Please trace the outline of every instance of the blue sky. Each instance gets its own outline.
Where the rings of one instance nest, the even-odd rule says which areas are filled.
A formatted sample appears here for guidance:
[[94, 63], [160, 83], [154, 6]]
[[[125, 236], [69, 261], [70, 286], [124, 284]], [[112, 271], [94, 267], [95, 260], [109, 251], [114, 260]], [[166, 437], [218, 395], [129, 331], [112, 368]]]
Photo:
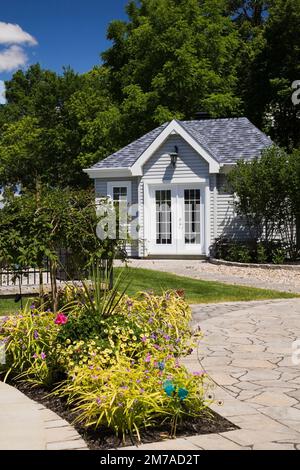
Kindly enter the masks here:
[[61, 73], [63, 65], [69, 65], [76, 71], [81, 73], [87, 71], [100, 62], [99, 54], [108, 47], [109, 43], [106, 39], [106, 30], [110, 21], [114, 19], [126, 19], [125, 6], [128, 0], [11, 0], [7, 2], [1, 1], [0, 18], [0, 102], [3, 85], [3, 81], [9, 79], [15, 70], [19, 68], [25, 68], [29, 65], [38, 62], [44, 67]]

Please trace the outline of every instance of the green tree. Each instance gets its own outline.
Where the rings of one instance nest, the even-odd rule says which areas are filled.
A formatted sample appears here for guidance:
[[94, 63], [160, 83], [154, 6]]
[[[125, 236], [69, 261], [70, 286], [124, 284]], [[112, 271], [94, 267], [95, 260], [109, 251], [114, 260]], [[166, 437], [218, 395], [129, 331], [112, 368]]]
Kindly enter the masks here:
[[261, 158], [250, 162], [239, 161], [234, 169], [229, 173], [229, 182], [232, 190], [237, 196], [235, 204], [238, 213], [243, 217], [246, 222], [254, 242], [263, 241], [268, 245], [274, 240], [279, 238], [287, 244], [290, 258], [296, 259], [299, 252], [300, 233], [299, 228], [300, 202], [299, 198], [300, 182], [300, 160], [298, 151], [289, 156], [284, 150], [274, 146], [264, 152]]
[[291, 101], [292, 91], [291, 84], [300, 77], [300, 52], [299, 41], [300, 19], [300, 0], [273, 0], [269, 10], [269, 16], [263, 31], [262, 41], [251, 64], [248, 84], [248, 95], [245, 99], [247, 112], [250, 118], [260, 127], [265, 129], [278, 144], [283, 146], [290, 150], [294, 147], [300, 147], [300, 121], [299, 117], [300, 105], [295, 106]]
[[108, 38], [113, 42], [112, 47], [103, 53], [104, 66], [109, 69], [112, 94], [119, 104], [125, 122], [124, 126], [131, 137], [136, 132], [135, 136], [172, 117], [189, 119], [193, 117], [197, 111], [205, 109], [215, 116], [235, 115], [239, 111], [240, 101], [236, 94], [237, 77], [236, 72], [236, 56], [239, 45], [238, 34], [231, 20], [226, 13], [226, 1], [214, 0], [199, 2], [195, 0], [143, 0], [129, 2], [127, 7], [128, 21], [113, 21], [108, 28]]
[[84, 77], [79, 76], [69, 69], [65, 69], [61, 76], [50, 71], [41, 69], [40, 65], [34, 65], [26, 71], [17, 71], [11, 80], [6, 82], [6, 88], [7, 104], [1, 108], [0, 127], [0, 185], [14, 184], [18, 183], [27, 187], [36, 186], [37, 176], [41, 183], [55, 186], [86, 187], [89, 183], [88, 177], [82, 172], [82, 166], [78, 157], [81, 151], [81, 141], [83, 137], [83, 131], [79, 125], [77, 118], [70, 107], [70, 101], [73, 95], [82, 88]]
[[[92, 265], [100, 259], [108, 259], [111, 263], [117, 253], [124, 256], [123, 250], [119, 250], [122, 242], [117, 239], [99, 239], [96, 231], [97, 225], [103, 216], [97, 215], [93, 191], [77, 191], [66, 189], [45, 189], [41, 191], [39, 201], [36, 200], [36, 194], [26, 190], [21, 196], [16, 196], [11, 192], [6, 193], [4, 206], [0, 210], [0, 263], [14, 270], [16, 265], [22, 268], [35, 267], [39, 269], [41, 275], [44, 268], [45, 257], [49, 259], [53, 307], [55, 312], [57, 305], [57, 272], [60, 262], [59, 253], [60, 249], [64, 249], [71, 253], [72, 262], [76, 271], [82, 273], [84, 269]], [[43, 278], [40, 274], [40, 294], [43, 294]]]

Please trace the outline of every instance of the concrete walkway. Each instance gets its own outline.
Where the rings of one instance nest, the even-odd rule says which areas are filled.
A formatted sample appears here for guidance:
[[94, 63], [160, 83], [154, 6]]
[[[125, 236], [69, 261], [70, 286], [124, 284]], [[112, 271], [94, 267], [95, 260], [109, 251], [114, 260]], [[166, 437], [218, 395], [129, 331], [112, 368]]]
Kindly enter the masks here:
[[0, 450], [73, 450], [78, 449], [83, 450], [88, 448], [85, 443], [74, 428], [68, 423], [56, 414], [30, 399], [13, 387], [0, 381]]
[[261, 268], [237, 267], [233, 266], [215, 265], [203, 260], [184, 260], [142, 259], [131, 259], [128, 266], [156, 270], [164, 272], [169, 272], [177, 275], [190, 277], [195, 279], [199, 279], [239, 285], [296, 293], [300, 293], [300, 268], [293, 271], [283, 269], [271, 270]]
[[175, 439], [153, 444], [141, 445], [139, 449], [190, 449], [271, 449], [285, 450], [300, 449], [300, 364], [296, 365], [292, 362], [293, 342], [300, 337], [300, 299], [233, 304], [235, 303], [193, 306], [194, 316], [194, 326], [200, 326], [205, 335], [197, 350], [184, 361], [190, 371], [205, 369], [215, 382], [215, 399], [223, 401], [223, 406], [211, 406], [215, 411], [237, 425], [240, 429], [223, 433]]

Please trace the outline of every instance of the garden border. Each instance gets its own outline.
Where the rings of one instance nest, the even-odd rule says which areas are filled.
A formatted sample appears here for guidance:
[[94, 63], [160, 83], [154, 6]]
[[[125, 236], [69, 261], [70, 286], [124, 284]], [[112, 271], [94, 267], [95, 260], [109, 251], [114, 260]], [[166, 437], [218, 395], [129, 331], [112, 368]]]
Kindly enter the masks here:
[[238, 267], [257, 268], [275, 270], [283, 270], [300, 271], [300, 264], [295, 265], [289, 264], [273, 264], [245, 263], [228, 261], [221, 259], [212, 258], [208, 258], [208, 260], [211, 264]]

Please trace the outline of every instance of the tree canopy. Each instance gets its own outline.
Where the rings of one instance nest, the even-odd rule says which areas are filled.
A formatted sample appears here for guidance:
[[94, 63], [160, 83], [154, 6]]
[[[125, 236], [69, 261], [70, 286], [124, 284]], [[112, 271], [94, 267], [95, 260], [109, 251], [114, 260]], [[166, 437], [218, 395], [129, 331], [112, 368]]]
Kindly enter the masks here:
[[39, 186], [85, 188], [91, 183], [81, 169], [91, 165], [158, 125], [173, 118], [192, 119], [197, 111], [208, 111], [213, 118], [244, 115], [273, 138], [274, 142], [290, 150], [300, 147], [300, 106], [292, 103], [292, 82], [300, 78], [300, 52], [298, 39], [300, 27], [300, 0], [164, 0], [130, 0], [126, 8], [128, 17], [126, 21], [115, 20], [108, 25], [107, 36], [112, 45], [102, 53], [102, 64], [81, 75], [66, 67], [61, 74], [44, 69], [38, 64], [17, 72], [6, 83], [7, 104], [0, 106], [0, 187], [17, 185], [32, 190]]

